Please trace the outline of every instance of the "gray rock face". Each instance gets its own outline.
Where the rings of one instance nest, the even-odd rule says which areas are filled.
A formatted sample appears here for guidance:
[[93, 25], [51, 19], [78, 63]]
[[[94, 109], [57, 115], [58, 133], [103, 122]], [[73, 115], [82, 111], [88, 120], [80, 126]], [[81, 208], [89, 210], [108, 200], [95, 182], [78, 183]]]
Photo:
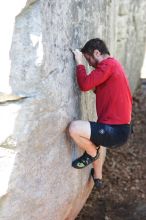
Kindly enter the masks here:
[[[95, 103], [95, 98], [93, 92], [81, 93], [76, 82], [75, 72], [75, 64], [69, 48], [80, 48], [89, 38], [99, 37], [105, 39], [112, 54], [120, 59], [127, 71], [133, 92], [139, 77], [145, 49], [146, 23], [144, 17], [146, 10], [146, 4], [145, 0], [138, 1], [126, 0], [100, 0], [92, 1], [88, 0], [82, 1], [69, 1], [58, 0], [54, 1], [44, 0], [32, 0], [28, 1], [24, 0], [16, 7], [12, 9], [11, 17], [13, 21], [15, 20], [14, 30], [9, 33], [10, 37], [12, 41], [11, 46], [6, 49], [7, 56], [5, 58], [9, 66], [3, 64], [3, 70], [9, 78], [4, 78], [5, 85], [0, 87], [0, 114], [2, 123], [0, 139], [0, 145], [2, 147], [2, 156], [5, 148], [12, 148], [8, 150], [12, 156], [5, 157], [9, 160], [13, 158], [10, 168], [7, 172], [9, 174], [8, 187], [0, 190], [1, 195], [0, 206], [0, 219], [5, 220], [53, 220], [69, 220], [74, 219], [82, 207], [92, 188], [93, 184], [89, 177], [91, 166], [81, 171], [76, 170], [71, 167], [71, 161], [82, 153], [73, 143], [67, 133], [67, 128], [70, 122], [77, 119], [88, 120], [96, 120]], [[8, 55], [10, 51], [10, 62]]]
[[145, 51], [146, 33], [146, 23], [144, 17], [145, 17], [146, 9], [146, 1], [141, 1], [143, 0], [138, 1], [126, 0], [120, 0], [119, 3], [117, 20], [116, 41], [117, 42], [116, 47], [116, 55], [118, 58], [123, 64], [125, 68], [130, 81], [132, 90], [136, 89], [137, 82], [139, 78], [144, 56]]

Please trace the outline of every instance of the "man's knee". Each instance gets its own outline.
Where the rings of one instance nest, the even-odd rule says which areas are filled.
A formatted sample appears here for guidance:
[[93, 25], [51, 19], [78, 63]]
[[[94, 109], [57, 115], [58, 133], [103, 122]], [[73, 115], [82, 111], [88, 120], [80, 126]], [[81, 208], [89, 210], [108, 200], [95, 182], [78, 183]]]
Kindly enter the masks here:
[[72, 137], [76, 135], [78, 135], [79, 126], [78, 125], [78, 121], [72, 121], [69, 126], [69, 130], [68, 128], [70, 136]]
[[88, 139], [90, 139], [91, 133], [90, 123], [88, 121], [76, 120], [77, 121], [72, 121], [70, 124], [69, 129], [69, 133], [71, 137], [75, 137], [80, 136], [84, 137]]

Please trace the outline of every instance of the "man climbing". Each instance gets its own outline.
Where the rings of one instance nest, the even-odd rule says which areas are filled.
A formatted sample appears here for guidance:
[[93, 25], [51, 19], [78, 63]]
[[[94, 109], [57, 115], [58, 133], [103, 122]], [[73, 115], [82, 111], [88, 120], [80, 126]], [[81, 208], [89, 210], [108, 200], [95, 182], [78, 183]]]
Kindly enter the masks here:
[[[92, 163], [93, 163], [93, 168], [91, 169], [91, 173], [96, 187], [99, 188], [102, 186], [102, 168], [104, 161], [105, 156], [106, 148], [115, 148], [124, 144], [127, 140], [131, 132], [131, 128], [130, 124], [131, 120], [132, 104], [132, 98], [128, 81], [124, 70], [120, 63], [114, 58], [110, 56], [109, 50], [103, 40], [96, 38], [88, 41], [81, 50], [81, 53], [77, 48], [73, 53], [75, 58], [76, 64], [76, 73], [77, 81], [81, 91], [85, 92], [91, 90], [93, 90], [96, 95], [96, 109], [98, 118], [96, 122], [92, 121], [87, 121], [77, 120], [70, 123], [69, 129], [69, 133], [71, 137], [78, 146], [85, 151], [83, 155], [72, 162], [72, 166], [75, 168], [80, 169], [85, 167]], [[83, 64], [83, 58], [84, 56], [90, 66], [94, 68], [89, 75], [86, 74], [86, 70]]]

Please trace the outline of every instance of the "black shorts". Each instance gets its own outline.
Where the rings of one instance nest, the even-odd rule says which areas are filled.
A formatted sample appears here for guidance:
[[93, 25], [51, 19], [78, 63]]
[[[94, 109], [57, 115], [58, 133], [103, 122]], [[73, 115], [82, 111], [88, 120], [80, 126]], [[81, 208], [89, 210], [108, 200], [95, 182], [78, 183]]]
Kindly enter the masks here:
[[118, 147], [126, 143], [131, 133], [131, 127], [129, 124], [115, 125], [111, 125], [99, 123], [97, 122], [89, 121], [91, 129], [91, 135], [90, 140], [97, 146], [101, 145], [106, 147], [113, 148]]

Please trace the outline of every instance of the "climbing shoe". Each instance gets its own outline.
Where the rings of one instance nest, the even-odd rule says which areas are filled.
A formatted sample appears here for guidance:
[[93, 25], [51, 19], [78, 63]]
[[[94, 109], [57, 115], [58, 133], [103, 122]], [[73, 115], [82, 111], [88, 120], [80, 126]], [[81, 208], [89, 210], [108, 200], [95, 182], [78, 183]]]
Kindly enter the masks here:
[[94, 175], [94, 168], [92, 168], [91, 171], [91, 175], [93, 179], [95, 187], [96, 187], [96, 189], [100, 190], [103, 186], [102, 180], [98, 178], [95, 178]]
[[72, 166], [77, 169], [81, 169], [84, 168], [93, 162], [97, 159], [98, 159], [99, 155], [99, 150], [98, 148], [97, 153], [95, 157], [93, 157], [90, 155], [85, 151], [83, 155], [72, 162]]

